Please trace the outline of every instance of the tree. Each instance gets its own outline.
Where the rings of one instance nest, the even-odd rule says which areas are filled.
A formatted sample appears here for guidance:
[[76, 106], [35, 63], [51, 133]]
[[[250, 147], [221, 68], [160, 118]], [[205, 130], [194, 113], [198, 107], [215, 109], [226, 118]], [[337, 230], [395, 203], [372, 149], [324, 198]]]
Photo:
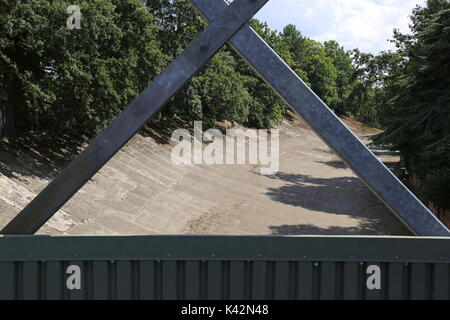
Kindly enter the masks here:
[[395, 148], [400, 149], [405, 157], [408, 170], [419, 178], [422, 182], [420, 191], [425, 200], [429, 200], [445, 208], [450, 208], [450, 177], [449, 173], [450, 167], [450, 70], [450, 2], [445, 0], [429, 0], [425, 8], [416, 8], [412, 18], [412, 36], [404, 36], [397, 32], [395, 40], [407, 59], [403, 74], [398, 77], [393, 85], [397, 92], [393, 100], [395, 106], [386, 131], [374, 140], [378, 144], [389, 143]]
[[337, 72], [337, 77], [336, 82], [338, 99], [335, 105], [335, 111], [340, 115], [347, 115], [348, 106], [349, 100], [354, 84], [353, 78], [356, 71], [356, 69], [353, 63], [351, 55], [336, 41], [332, 40], [324, 43], [324, 45], [327, 55], [331, 60]]
[[295, 25], [291, 24], [288, 24], [283, 30], [281, 34], [280, 35], [283, 40], [287, 43], [288, 47], [289, 50], [295, 62], [296, 61], [300, 61], [301, 56], [300, 56], [304, 46], [305, 39]]
[[333, 63], [332, 59], [327, 54], [325, 47], [321, 43], [307, 39], [304, 44], [304, 48], [300, 56], [300, 63], [301, 67], [306, 73], [312, 89], [329, 107], [335, 110], [339, 102], [338, 96], [337, 79], [337, 70]]
[[310, 86], [312, 90], [316, 92], [322, 100], [334, 110], [338, 102], [338, 94], [336, 85], [337, 77], [337, 71], [323, 44], [303, 37], [294, 25], [288, 24], [280, 35], [284, 43], [285, 42], [292, 57], [293, 63], [291, 66], [302, 79]]
[[50, 131], [56, 135], [61, 132], [91, 136], [100, 131], [128, 105], [162, 69], [168, 63], [160, 48], [157, 38], [158, 30], [153, 17], [139, 0], [78, 1], [82, 15], [82, 28], [78, 30], [69, 30], [66, 26], [68, 1], [53, 1], [45, 0], [9, 2], [5, 0], [1, 0], [2, 8], [0, 15], [0, 97], [4, 111], [13, 109], [13, 123], [18, 134], [34, 130]]
[[243, 124], [247, 122], [250, 108], [252, 104], [252, 99], [247, 91], [244, 77], [236, 71], [236, 61], [232, 55], [226, 50], [221, 50], [196, 77], [191, 80], [181, 94], [177, 94], [173, 101], [173, 107], [172, 112], [177, 116], [191, 121], [203, 120], [206, 126], [215, 127], [217, 122], [226, 120], [232, 122]]
[[349, 115], [360, 121], [373, 126], [379, 127], [383, 127], [391, 115], [392, 109], [394, 106], [391, 100], [396, 91], [394, 88], [396, 79], [403, 71], [404, 59], [401, 54], [394, 52], [382, 52], [378, 55], [363, 53], [356, 49], [352, 53], [353, 62], [356, 68], [351, 81], [351, 91], [348, 98], [346, 109]]
[[288, 24], [283, 30], [280, 34], [281, 40], [287, 48], [290, 54], [291, 59], [291, 63], [288, 63], [290, 67], [294, 70], [307, 85], [311, 86], [308, 77], [308, 73], [304, 70], [306, 70], [306, 66], [303, 62], [303, 52], [305, 49], [305, 43], [307, 39], [303, 37], [300, 31], [292, 24]]

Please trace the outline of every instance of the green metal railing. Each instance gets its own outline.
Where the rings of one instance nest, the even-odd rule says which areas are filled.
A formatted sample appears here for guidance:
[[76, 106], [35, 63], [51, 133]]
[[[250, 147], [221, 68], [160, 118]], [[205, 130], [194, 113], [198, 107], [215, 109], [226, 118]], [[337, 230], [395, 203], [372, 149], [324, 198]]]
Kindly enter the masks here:
[[[211, 236], [53, 237], [41, 236], [0, 237], [0, 299], [214, 299], [412, 299], [450, 299], [450, 240], [446, 238], [349, 237], [233, 237]], [[372, 265], [380, 269], [380, 288], [370, 290], [367, 283], [371, 275], [368, 271]], [[70, 266], [76, 266], [79, 270], [80, 288], [71, 290], [67, 287], [71, 277]]]

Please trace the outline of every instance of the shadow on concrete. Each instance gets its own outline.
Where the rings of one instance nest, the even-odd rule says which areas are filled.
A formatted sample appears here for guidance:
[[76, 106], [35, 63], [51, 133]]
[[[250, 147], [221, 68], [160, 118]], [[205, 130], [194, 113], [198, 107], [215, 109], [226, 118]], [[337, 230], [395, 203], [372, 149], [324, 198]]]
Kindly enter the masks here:
[[336, 169], [346, 169], [349, 167], [342, 161], [330, 161], [326, 162], [322, 161], [316, 161], [317, 163], [321, 163], [327, 165]]
[[[63, 135], [55, 137], [55, 135], [43, 133], [31, 133], [26, 136], [8, 140], [3, 138], [0, 142], [0, 173], [9, 178], [13, 178], [19, 181], [27, 183], [21, 176], [32, 177], [36, 177], [47, 180], [52, 180], [74, 159], [81, 153], [88, 144], [89, 140], [87, 137], [72, 137], [68, 135]], [[174, 129], [187, 127], [187, 124], [181, 120], [172, 120], [169, 126], [155, 120], [151, 122], [138, 133], [146, 137], [150, 137], [160, 144], [165, 144], [169, 142]]]
[[325, 149], [313, 148], [314, 152], [315, 151], [329, 155], [336, 155], [335, 152], [329, 149]]
[[183, 129], [187, 129], [190, 131], [192, 131], [193, 124], [188, 124], [188, 122], [177, 118], [172, 119], [168, 120], [163, 119], [161, 120], [154, 119], [145, 126], [140, 130], [140, 134], [145, 137], [149, 137], [153, 139], [157, 143], [163, 145], [168, 143], [171, 141], [172, 133], [176, 130], [181, 128]]
[[296, 174], [279, 173], [271, 177], [273, 179], [281, 180], [287, 183], [286, 185], [278, 188], [269, 188], [266, 194], [275, 201], [294, 206], [302, 207], [314, 211], [325, 212], [333, 214], [354, 216], [367, 218], [365, 205], [373, 207], [374, 203], [382, 204], [363, 183], [359, 178], [353, 177], [321, 178], [317, 178], [306, 175]]
[[347, 227], [349, 228], [340, 227], [320, 228], [316, 226], [310, 225], [292, 225], [270, 226], [271, 234], [274, 235], [353, 235], [357, 234], [372, 235], [378, 235], [383, 234], [373, 229], [372, 225], [369, 223], [365, 223], [357, 227]]
[[10, 178], [14, 178], [22, 182], [21, 176], [29, 176], [42, 178], [47, 180], [51, 180], [81, 152], [86, 145], [80, 140], [74, 139], [68, 136], [62, 136], [56, 137], [44, 134], [37, 134], [26, 137], [21, 137], [9, 141], [4, 139], [0, 143], [0, 173]]
[[312, 211], [323, 212], [335, 215], [343, 215], [360, 220], [358, 227], [341, 227], [337, 226], [323, 229], [313, 225], [291, 225], [271, 226], [272, 234], [295, 235], [309, 234], [316, 235], [393, 235], [410, 234], [406, 229], [390, 211], [365, 185], [359, 178], [353, 177], [321, 178], [317, 178], [306, 175], [298, 174], [280, 173], [269, 178], [286, 182], [284, 186], [268, 189], [266, 194], [274, 201], [297, 207], [305, 208]]
[[272, 226], [271, 229], [274, 234], [296, 235], [305, 234], [359, 235], [402, 234], [410, 234], [407, 230], [382, 202], [371, 192], [359, 178], [353, 177], [319, 178], [298, 174], [280, 173], [269, 178], [284, 181], [286, 185], [275, 188], [269, 188], [266, 193], [274, 201], [293, 206], [307, 209], [307, 210], [345, 216], [360, 220], [360, 225], [356, 227], [335, 227], [324, 229], [311, 225], [294, 225]]
[[[398, 176], [400, 175], [401, 167], [401, 163], [398, 161], [389, 162], [387, 161], [383, 161], [384, 165], [392, 172], [396, 175]], [[316, 163], [319, 163], [324, 164], [331, 167], [335, 169], [349, 169], [349, 167], [342, 161], [326, 161], [328, 162], [322, 161], [316, 161]]]

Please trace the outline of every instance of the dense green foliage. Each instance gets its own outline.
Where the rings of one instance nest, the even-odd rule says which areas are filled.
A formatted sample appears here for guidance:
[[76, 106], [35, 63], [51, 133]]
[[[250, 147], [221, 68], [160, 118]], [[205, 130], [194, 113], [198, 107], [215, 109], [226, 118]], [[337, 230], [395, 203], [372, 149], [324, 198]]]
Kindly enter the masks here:
[[[187, 0], [149, 0], [145, 1], [133, 0], [81, 1], [82, 30], [69, 30], [66, 26], [68, 1], [19, 1], [0, 0], [2, 8], [0, 15], [0, 80], [0, 110], [3, 123], [0, 127], [4, 135], [21, 135], [31, 131], [67, 132], [78, 135], [92, 136], [100, 131], [127, 106], [130, 101], [202, 31], [206, 24]], [[253, 127], [268, 127], [282, 121], [288, 107], [255, 73], [244, 61], [228, 48], [224, 48], [168, 104], [159, 117], [163, 120], [177, 117], [189, 120], [202, 120], [212, 126], [218, 121], [227, 121]], [[350, 54], [333, 41], [323, 44], [306, 38], [292, 25], [287, 26], [281, 34], [272, 30], [265, 24], [253, 19], [251, 25], [323, 100], [340, 114], [350, 113], [346, 109], [352, 88], [354, 68]]]
[[144, 10], [138, 10], [143, 7], [139, 0], [89, 1], [79, 1], [83, 16], [81, 30], [69, 30], [66, 26], [68, 1], [50, 1], [46, 0], [26, 1], [3, 1], [0, 16], [0, 103], [2, 110], [15, 123], [11, 128], [18, 134], [29, 131], [44, 130], [91, 135], [102, 129], [160, 72], [167, 60], [160, 49], [159, 43], [156, 37], [157, 27], [151, 14]]
[[405, 158], [408, 171], [418, 177], [421, 182], [420, 191], [424, 199], [433, 201], [436, 205], [446, 208], [450, 208], [450, 2], [446, 0], [429, 0], [426, 7], [416, 9], [412, 17], [412, 35], [404, 35], [397, 32], [395, 36], [395, 42], [404, 60], [401, 70], [390, 82], [385, 84], [386, 94], [392, 97], [389, 117], [384, 118], [388, 129], [374, 141], [380, 144], [392, 144], [393, 148], [401, 150]]

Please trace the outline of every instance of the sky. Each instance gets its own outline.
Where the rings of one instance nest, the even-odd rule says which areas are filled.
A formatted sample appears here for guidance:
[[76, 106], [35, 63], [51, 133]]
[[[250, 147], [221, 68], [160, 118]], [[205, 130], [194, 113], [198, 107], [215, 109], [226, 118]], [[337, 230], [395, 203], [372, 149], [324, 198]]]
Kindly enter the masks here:
[[394, 45], [386, 41], [392, 38], [394, 27], [405, 33], [409, 31], [409, 17], [413, 9], [418, 4], [423, 6], [424, 0], [270, 0], [256, 17], [260, 20], [268, 23], [270, 28], [281, 31], [286, 24], [294, 23], [304, 36], [319, 41], [336, 40], [348, 50], [358, 48], [362, 51], [376, 54], [383, 50], [394, 49]]

